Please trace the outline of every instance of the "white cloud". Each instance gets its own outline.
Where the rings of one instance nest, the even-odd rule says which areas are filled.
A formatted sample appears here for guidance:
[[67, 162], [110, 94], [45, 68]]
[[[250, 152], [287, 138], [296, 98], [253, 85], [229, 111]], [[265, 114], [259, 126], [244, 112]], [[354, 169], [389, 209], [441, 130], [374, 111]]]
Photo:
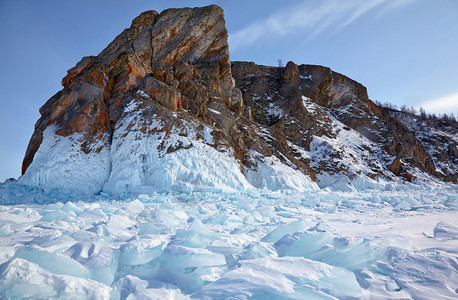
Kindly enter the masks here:
[[423, 107], [427, 113], [432, 113], [441, 114], [445, 113], [449, 114], [452, 113], [456, 116], [458, 116], [458, 92], [451, 94], [444, 97], [439, 98], [423, 102], [418, 105], [417, 108]]
[[394, 0], [392, 1], [386, 1], [385, 4], [386, 4], [383, 8], [379, 10], [378, 15], [377, 13], [376, 18], [380, 18], [382, 17], [391, 11], [399, 8], [403, 6], [408, 5], [418, 0]]
[[351, 4], [351, 9], [349, 13], [345, 16], [343, 16], [345, 21], [339, 27], [340, 30], [350, 24], [364, 14], [369, 11], [376, 7], [385, 2], [385, 0], [378, 0], [360, 1], [356, 0], [356, 1], [347, 2]]
[[321, 1], [305, 0], [298, 5], [290, 6], [269, 16], [266, 19], [253, 23], [229, 36], [229, 42], [232, 51], [242, 46], [249, 46], [256, 43], [260, 43], [270, 41], [275, 41], [277, 37], [291, 35], [301, 31], [309, 40], [325, 30], [332, 32], [339, 31], [378, 6], [383, 14], [399, 6], [407, 4], [416, 0], [345, 0], [325, 0]]

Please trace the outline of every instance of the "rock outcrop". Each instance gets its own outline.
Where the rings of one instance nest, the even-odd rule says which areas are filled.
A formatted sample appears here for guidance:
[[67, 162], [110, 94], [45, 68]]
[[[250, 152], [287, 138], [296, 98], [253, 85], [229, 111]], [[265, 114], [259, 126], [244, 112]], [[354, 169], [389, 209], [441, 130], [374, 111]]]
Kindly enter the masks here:
[[391, 115], [407, 126], [410, 131], [418, 138], [428, 151], [432, 158], [436, 166], [434, 175], [441, 180], [456, 183], [458, 183], [458, 122], [455, 120], [446, 121], [446, 120], [423, 116], [418, 116], [412, 113], [404, 111], [400, 111], [392, 108], [383, 108]]
[[205, 117], [208, 102], [213, 99], [222, 99], [229, 104], [239, 100], [231, 75], [227, 38], [222, 9], [216, 6], [195, 9], [170, 9], [159, 14], [154, 11], [146, 11], [133, 20], [131, 27], [125, 30], [105, 49], [97, 56], [84, 57], [75, 67], [69, 70], [67, 75], [62, 81], [64, 89], [51, 98], [40, 110], [41, 116], [24, 158], [23, 173], [25, 173], [41, 143], [43, 130], [52, 123], [59, 127], [57, 135], [67, 136], [75, 132], [82, 132], [90, 145], [94, 139], [101, 138], [106, 134], [110, 135], [125, 106], [131, 101], [132, 93], [140, 88], [157, 103], [175, 111], [180, 108], [190, 109], [195, 115]]
[[285, 68], [259, 66], [253, 63], [230, 61], [223, 10], [216, 5], [202, 8], [169, 9], [162, 12], [146, 11], [139, 16], [97, 56], [84, 57], [62, 80], [63, 88], [40, 109], [41, 117], [37, 122], [23, 161], [21, 181], [26, 184], [88, 192], [126, 192], [145, 189], [182, 190], [259, 187], [276, 188], [311, 188], [315, 180], [322, 186], [333, 185], [344, 177], [345, 185], [360, 177], [364, 181], [381, 179], [394, 180], [399, 176], [412, 181], [413, 168], [434, 176], [435, 164], [422, 144], [408, 128], [369, 100], [364, 86], [325, 67], [288, 63]]
[[[240, 92], [234, 85], [231, 70], [223, 10], [214, 5], [201, 8], [168, 9], [159, 14], [154, 11], [146, 11], [133, 20], [131, 27], [125, 30], [97, 56], [84, 57], [67, 75], [62, 81], [63, 89], [49, 100], [40, 110], [41, 116], [28, 147], [23, 164], [24, 182], [46, 186], [60, 180], [65, 174], [57, 175], [59, 166], [47, 164], [45, 158], [36, 163], [34, 170], [29, 170], [39, 148], [43, 146], [44, 132], [52, 126], [57, 139], [78, 135], [74, 145], [78, 144], [79, 149], [74, 149], [81, 157], [81, 162], [65, 166], [69, 174], [69, 179], [80, 180], [73, 169], [85, 163], [81, 151], [89, 156], [99, 152], [101, 158], [96, 162], [103, 171], [98, 179], [99, 183], [91, 191], [101, 190], [118, 164], [114, 160], [114, 138], [122, 139], [129, 133], [136, 131], [145, 136], [166, 132], [166, 140], [170, 131], [188, 136], [190, 131], [199, 136], [204, 124], [212, 125], [213, 118], [221, 129], [213, 134], [219, 138], [214, 140], [213, 146], [222, 149], [238, 147], [225, 133], [235, 121], [231, 109], [237, 112], [242, 105]], [[189, 146], [182, 146], [182, 141], [176, 145], [162, 146], [167, 154]], [[141, 112], [140, 118], [128, 119], [135, 105], [135, 113]], [[148, 129], [156, 120], [161, 120], [160, 126]], [[192, 129], [187, 121], [198, 121], [196, 128]], [[72, 157], [72, 149], [60, 149]], [[212, 106], [218, 114], [207, 111]], [[80, 177], [93, 177], [89, 173]], [[120, 128], [126, 131], [119, 136]], [[125, 124], [127, 118], [131, 123]], [[146, 182], [136, 182], [141, 185]], [[62, 183], [55, 187], [66, 185]]]
[[[409, 170], [416, 168], [430, 175], [435, 175], [435, 163], [423, 145], [407, 127], [369, 99], [365, 87], [347, 77], [322, 66], [304, 65], [299, 66], [289, 61], [285, 68], [257, 66], [253, 63], [237, 62], [233, 64], [233, 75], [238, 86], [242, 91], [244, 103], [249, 107], [255, 123], [265, 125], [266, 130], [280, 126], [282, 131], [274, 130], [276, 134], [275, 142], [283, 140], [283, 145], [273, 147], [282, 150], [282, 155], [293, 161], [297, 158], [308, 161], [293, 148], [298, 146], [308, 152], [313, 150], [312, 141], [318, 137], [324, 137], [331, 140], [325, 143], [329, 153], [322, 158], [315, 157], [308, 160], [312, 173], [316, 175], [324, 173], [329, 174], [342, 173], [351, 178], [363, 173], [372, 178], [383, 178], [392, 180], [391, 175], [401, 176], [410, 182], [413, 178]], [[351, 131], [370, 142], [366, 148], [356, 144], [356, 149], [351, 149], [352, 141], [345, 141], [344, 137], [339, 138], [338, 122], [343, 130]], [[349, 170], [355, 163], [367, 166], [351, 171]], [[350, 154], [347, 150], [360, 154]], [[349, 155], [351, 159], [344, 159]]]

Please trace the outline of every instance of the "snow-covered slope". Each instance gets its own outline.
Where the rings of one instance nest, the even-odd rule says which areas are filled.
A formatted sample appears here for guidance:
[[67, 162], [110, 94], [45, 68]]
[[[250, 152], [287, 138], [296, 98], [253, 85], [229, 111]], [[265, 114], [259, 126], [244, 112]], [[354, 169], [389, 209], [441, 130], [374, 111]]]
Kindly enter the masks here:
[[438, 117], [418, 116], [409, 112], [405, 112], [387, 108], [390, 114], [405, 124], [422, 142], [434, 160], [436, 168], [437, 177], [447, 181], [456, 182], [458, 181], [458, 122], [454, 120], [447, 121], [436, 118]]
[[26, 173], [19, 179], [19, 183], [42, 188], [50, 192], [54, 189], [81, 194], [97, 194], [102, 192], [114, 195], [129, 193], [156, 192], [169, 192], [218, 191], [231, 192], [259, 188], [274, 190], [282, 189], [311, 190], [319, 188], [309, 177], [274, 158], [256, 157], [257, 168], [246, 170], [246, 176], [242, 173], [240, 163], [234, 157], [232, 148], [221, 145], [217, 147], [214, 137], [214, 129], [185, 118], [174, 111], [157, 113], [156, 106], [137, 107], [141, 105], [134, 97], [124, 110], [112, 133], [111, 145], [107, 146], [106, 137], [101, 138], [99, 143], [91, 145], [93, 151], [85, 152], [82, 145], [85, 141], [82, 134], [78, 133], [65, 137], [55, 134], [56, 127], [50, 126], [45, 131], [42, 143]]
[[[236, 86], [242, 90], [244, 104], [248, 110], [248, 118], [258, 126], [257, 131], [259, 138], [254, 148], [261, 154], [272, 154], [287, 165], [292, 165], [317, 180], [319, 187], [331, 187], [339, 189], [351, 189], [355, 187], [382, 188], [388, 181], [414, 181], [420, 178], [434, 177], [444, 180], [438, 175], [434, 161], [426, 146], [408, 127], [371, 101], [364, 86], [353, 80], [326, 67], [310, 65], [298, 65], [289, 61], [285, 68], [262, 66], [247, 62], [233, 62], [232, 73], [236, 81]], [[250, 139], [247, 144], [253, 144]], [[452, 155], [456, 157], [456, 150]], [[264, 149], [271, 148], [270, 152]]]
[[111, 162], [112, 168], [108, 179], [103, 188], [105, 192], [115, 193], [138, 192], [143, 190], [161, 192], [181, 191], [185, 192], [198, 191], [228, 191], [245, 190], [251, 187], [241, 172], [239, 164], [231, 154], [231, 149], [227, 149], [223, 152], [215, 149], [211, 128], [185, 120], [176, 119], [175, 124], [165, 124], [157, 114], [145, 112], [151, 108], [135, 109], [136, 104], [134, 99], [125, 110], [125, 115], [118, 123], [114, 131], [111, 149]]
[[386, 162], [395, 159], [388, 155], [376, 144], [357, 131], [345, 125], [334, 117], [331, 110], [317, 104], [311, 99], [303, 96], [303, 105], [312, 115], [315, 114], [326, 118], [322, 125], [330, 126], [329, 133], [331, 134], [321, 136], [313, 135], [309, 152], [294, 143], [290, 142], [290, 147], [296, 151], [300, 155], [310, 160], [310, 164], [312, 169], [316, 170], [315, 174], [318, 185], [322, 188], [328, 187], [339, 190], [345, 190], [384, 189], [389, 182], [399, 180], [396, 176], [386, 169]]
[[39, 149], [35, 155], [33, 163], [29, 167], [29, 171], [20, 177], [19, 181], [23, 184], [43, 188], [48, 190], [57, 189], [70, 192], [85, 194], [95, 194], [101, 191], [110, 174], [110, 166], [111, 166], [109, 149], [106, 145], [107, 136], [103, 136], [98, 142], [92, 145], [92, 152], [86, 153], [82, 150], [82, 146], [85, 142], [85, 138], [82, 134], [78, 133], [65, 137], [56, 134], [57, 127], [53, 126], [49, 126], [43, 133], [43, 141]]

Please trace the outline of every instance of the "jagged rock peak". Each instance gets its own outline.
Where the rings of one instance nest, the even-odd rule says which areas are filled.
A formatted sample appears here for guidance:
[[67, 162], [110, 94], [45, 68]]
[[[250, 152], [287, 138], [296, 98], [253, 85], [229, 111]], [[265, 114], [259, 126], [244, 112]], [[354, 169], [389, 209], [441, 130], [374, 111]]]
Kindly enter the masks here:
[[153, 25], [158, 14], [158, 12], [154, 10], [151, 10], [143, 12], [133, 20], [131, 24], [130, 29], [137, 32], [141, 31], [144, 27], [152, 26]]
[[206, 7], [196, 8], [169, 9], [162, 12], [148, 11], [141, 14], [132, 21], [132, 25], [115, 38], [99, 55], [85, 57], [72, 68], [62, 80], [64, 89], [51, 98], [40, 110], [41, 116], [28, 147], [23, 164], [23, 175], [28, 168], [43, 139], [43, 132], [51, 124], [57, 126], [57, 135], [68, 136], [76, 132], [83, 133], [89, 145], [97, 140], [106, 139], [105, 144], [110, 144], [113, 130], [124, 108], [130, 101], [133, 93], [140, 89], [154, 102], [174, 110], [185, 107], [197, 115], [205, 116], [207, 112], [207, 103], [213, 99], [219, 99], [229, 107], [234, 107], [241, 102], [240, 90], [234, 88], [231, 69], [223, 10], [214, 4]]

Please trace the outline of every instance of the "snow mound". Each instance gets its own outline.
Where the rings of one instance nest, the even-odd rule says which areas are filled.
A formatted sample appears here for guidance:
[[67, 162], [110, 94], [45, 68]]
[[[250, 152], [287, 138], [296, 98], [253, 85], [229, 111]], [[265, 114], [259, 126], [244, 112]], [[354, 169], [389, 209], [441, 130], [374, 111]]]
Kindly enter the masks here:
[[259, 298], [286, 299], [326, 299], [361, 298], [362, 291], [353, 273], [345, 269], [302, 258], [292, 257], [282, 258], [260, 258], [241, 262], [240, 266], [236, 269], [227, 273], [216, 281], [202, 288], [200, 292], [192, 295], [196, 298], [209, 299], [222, 299], [233, 298], [238, 299]]
[[257, 164], [257, 169], [252, 169], [248, 168], [246, 171], [246, 178], [255, 188], [274, 190], [289, 189], [298, 191], [311, 190], [317, 190], [318, 186], [307, 176], [299, 171], [294, 169], [283, 163], [277, 158], [273, 156], [269, 157], [262, 157], [252, 151], [252, 155], [255, 157]]
[[2, 265], [0, 272], [0, 297], [6, 299], [67, 299], [110, 299], [111, 288], [101, 283], [89, 279], [76, 277], [67, 275], [61, 275], [50, 273], [36, 264], [24, 259], [19, 258], [15, 258]]
[[446, 222], [439, 222], [434, 229], [433, 233], [435, 238], [457, 239], [458, 239], [458, 227], [453, 225]]

